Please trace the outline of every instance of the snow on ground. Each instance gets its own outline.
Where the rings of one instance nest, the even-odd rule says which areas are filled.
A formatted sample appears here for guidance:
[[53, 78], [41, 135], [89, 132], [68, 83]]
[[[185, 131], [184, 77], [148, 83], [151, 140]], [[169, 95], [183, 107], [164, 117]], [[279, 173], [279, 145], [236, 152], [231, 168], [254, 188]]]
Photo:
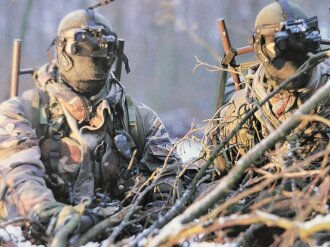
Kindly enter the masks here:
[[[9, 225], [4, 228], [0, 229], [0, 238], [2, 243], [11, 243], [16, 244], [13, 246], [20, 247], [46, 247], [43, 245], [33, 245], [30, 241], [26, 240], [24, 236], [20, 226], [17, 226]], [[81, 246], [84, 247], [99, 247], [101, 243], [94, 242], [90, 242], [85, 245]]]
[[178, 144], [177, 151], [180, 156], [181, 156], [183, 163], [187, 163], [198, 157], [200, 153], [202, 150], [202, 144], [199, 142], [191, 140], [186, 140]]
[[90, 242], [85, 245], [81, 246], [82, 247], [99, 247], [100, 245], [100, 243], [94, 242]]
[[3, 243], [4, 242], [11, 242], [15, 244], [15, 246], [20, 247], [45, 247], [42, 245], [34, 245], [30, 243], [32, 242], [27, 241], [24, 237], [21, 228], [18, 226], [9, 225], [4, 228], [0, 229], [0, 237]]

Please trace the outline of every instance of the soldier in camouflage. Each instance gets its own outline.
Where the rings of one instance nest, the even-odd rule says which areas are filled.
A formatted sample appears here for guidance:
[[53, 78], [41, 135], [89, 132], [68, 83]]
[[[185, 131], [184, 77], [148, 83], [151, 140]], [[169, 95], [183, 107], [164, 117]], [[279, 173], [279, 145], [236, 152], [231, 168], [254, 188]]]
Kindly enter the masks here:
[[[294, 3], [281, 0], [268, 5], [260, 11], [256, 18], [255, 25], [255, 33], [252, 39], [257, 58], [260, 62], [259, 66], [250, 70], [246, 87], [234, 94], [229, 102], [220, 110], [219, 125], [220, 130], [218, 137], [222, 140], [232, 131], [248, 110], [252, 108], [255, 102], [259, 102], [264, 99], [286, 79], [297, 72], [298, 68], [306, 61], [308, 52], [317, 53], [320, 48], [320, 38], [317, 24], [312, 30], [315, 41], [297, 40], [290, 36], [286, 49], [278, 47], [282, 37], [281, 26], [287, 20], [308, 20], [306, 12], [301, 7]], [[289, 84], [272, 98], [256, 112], [252, 118], [248, 120], [230, 141], [230, 147], [226, 158], [220, 156], [216, 161], [217, 167], [224, 172], [253, 146], [279, 126], [284, 121], [290, 117], [294, 111], [316, 91], [329, 81], [330, 61], [327, 59]], [[265, 162], [283, 163], [284, 154], [291, 155], [290, 150], [295, 149], [294, 153], [298, 159], [302, 159], [311, 152], [315, 152], [328, 143], [327, 127], [321, 124], [310, 123], [301, 125], [287, 138], [288, 142], [283, 143], [274, 150], [265, 154]], [[315, 112], [324, 117], [329, 118], [328, 101], [317, 108]]]
[[[56, 61], [48, 64], [39, 69], [35, 75], [37, 88], [26, 92], [20, 97], [13, 98], [2, 103], [0, 107], [0, 164], [1, 173], [0, 182], [1, 208], [0, 212], [2, 221], [20, 216], [29, 216], [47, 225], [50, 218], [57, 215], [65, 207], [73, 206], [87, 201], [93, 202], [98, 195], [103, 195], [111, 201], [117, 199], [129, 204], [132, 194], [132, 190], [135, 185], [135, 192], [156, 169], [162, 167], [167, 156], [167, 164], [162, 178], [165, 184], [157, 195], [165, 196], [171, 193], [169, 184], [180, 167], [181, 160], [173, 149], [168, 133], [160, 119], [154, 111], [144, 104], [136, 102], [126, 93], [124, 88], [111, 71], [112, 66], [117, 57], [117, 38], [106, 18], [91, 9], [75, 11], [67, 15], [60, 24], [55, 44], [56, 52]], [[71, 214], [75, 213], [75, 209], [71, 207]]]
[[[246, 77], [245, 88], [238, 91], [231, 97], [230, 101], [221, 108], [214, 124], [211, 129], [212, 143], [220, 143], [229, 135], [249, 111], [276, 89], [288, 78], [298, 72], [298, 68], [308, 59], [308, 53], [316, 53], [320, 51], [320, 36], [317, 24], [311, 22], [306, 13], [298, 4], [284, 0], [279, 0], [266, 6], [258, 13], [255, 23], [255, 32], [252, 39], [259, 64], [251, 69]], [[292, 116], [293, 112], [299, 108], [302, 103], [309, 99], [314, 92], [330, 81], [330, 59], [326, 59], [287, 85], [282, 89], [247, 120], [226, 145], [225, 150], [214, 162], [221, 179], [237, 162], [240, 158]], [[258, 188], [258, 182], [262, 175], [256, 170], [261, 170], [271, 175], [285, 170], [289, 167], [294, 167], [298, 161], [306, 160], [324, 151], [329, 143], [329, 126], [316, 121], [304, 121], [282, 141], [277, 143], [275, 147], [260, 155], [258, 160], [251, 166], [228, 194], [224, 201], [230, 200], [252, 188]], [[253, 214], [256, 209], [292, 219], [296, 213], [295, 202], [289, 198], [282, 201], [288, 204], [275, 205], [282, 191], [287, 192], [307, 190], [311, 178], [287, 180], [283, 177], [270, 186], [247, 197], [232, 205], [228, 210], [228, 214]], [[278, 246], [279, 234], [284, 233], [281, 228], [269, 227], [261, 224], [252, 226], [248, 229], [243, 227], [236, 227], [230, 231], [231, 236], [242, 236], [240, 246]], [[323, 118], [329, 119], [329, 107], [330, 101], [328, 97], [311, 113]], [[302, 35], [295, 37], [286, 28], [288, 23], [296, 27]], [[320, 169], [322, 161], [314, 158], [307, 169]], [[309, 23], [306, 29], [300, 29], [305, 23]], [[305, 246], [297, 242], [294, 246]], [[213, 133], [217, 133], [215, 139]]]

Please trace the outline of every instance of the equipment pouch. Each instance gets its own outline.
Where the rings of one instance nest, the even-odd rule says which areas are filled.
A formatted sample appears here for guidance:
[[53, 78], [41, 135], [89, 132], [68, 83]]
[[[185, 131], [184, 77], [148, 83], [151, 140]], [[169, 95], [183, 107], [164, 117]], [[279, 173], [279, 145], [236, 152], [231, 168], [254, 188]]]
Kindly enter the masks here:
[[122, 157], [126, 159], [130, 159], [132, 155], [132, 149], [135, 148], [135, 145], [133, 140], [130, 135], [126, 132], [122, 130], [120, 131], [116, 131], [116, 135], [114, 138], [114, 144], [119, 153]]

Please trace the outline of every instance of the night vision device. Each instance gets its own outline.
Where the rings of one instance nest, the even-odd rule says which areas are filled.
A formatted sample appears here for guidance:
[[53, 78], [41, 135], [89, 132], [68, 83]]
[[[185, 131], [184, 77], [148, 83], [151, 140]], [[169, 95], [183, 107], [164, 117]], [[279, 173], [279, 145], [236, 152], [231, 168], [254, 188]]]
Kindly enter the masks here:
[[306, 53], [310, 52], [315, 53], [319, 50], [321, 40], [320, 31], [318, 25], [318, 20], [316, 16], [307, 19], [303, 19], [291, 20], [285, 21], [280, 24], [280, 31], [275, 33], [275, 47], [280, 51], [285, 51], [288, 49], [292, 49], [296, 51], [306, 52]]
[[61, 32], [61, 33], [57, 41], [59, 45], [70, 39], [74, 41], [71, 46], [71, 55], [94, 57], [101, 57], [108, 58], [116, 54], [117, 44], [117, 35], [113, 32], [106, 29], [101, 25], [91, 26], [93, 27], [88, 26], [80, 29], [72, 29]]

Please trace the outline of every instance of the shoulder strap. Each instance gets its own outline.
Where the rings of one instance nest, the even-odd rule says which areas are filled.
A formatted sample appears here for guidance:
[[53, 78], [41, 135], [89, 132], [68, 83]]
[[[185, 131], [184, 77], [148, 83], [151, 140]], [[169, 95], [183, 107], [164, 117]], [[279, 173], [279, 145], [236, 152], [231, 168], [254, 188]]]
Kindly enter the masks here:
[[48, 122], [46, 113], [45, 104], [43, 101], [45, 99], [39, 95], [44, 93], [36, 87], [33, 92], [32, 103], [32, 127], [37, 130], [36, 131], [37, 137], [39, 138], [44, 135], [45, 130], [45, 126], [47, 126]]
[[46, 113], [46, 93], [41, 90], [43, 89], [35, 88], [33, 92], [32, 105], [32, 127], [36, 130], [37, 138], [41, 138], [45, 136], [50, 137], [51, 142], [50, 147], [49, 159], [51, 168], [54, 172], [58, 172], [58, 164], [60, 157], [60, 146], [61, 134], [59, 131], [63, 121], [63, 118], [61, 118], [57, 121], [53, 122], [50, 129], [47, 127], [49, 126], [48, 119]]
[[125, 96], [126, 100], [128, 116], [128, 120], [129, 132], [132, 137], [133, 141], [134, 141], [138, 148], [138, 157], [142, 158], [141, 157], [146, 143], [146, 135], [145, 137], [143, 122], [139, 109], [131, 96], [127, 95]]

